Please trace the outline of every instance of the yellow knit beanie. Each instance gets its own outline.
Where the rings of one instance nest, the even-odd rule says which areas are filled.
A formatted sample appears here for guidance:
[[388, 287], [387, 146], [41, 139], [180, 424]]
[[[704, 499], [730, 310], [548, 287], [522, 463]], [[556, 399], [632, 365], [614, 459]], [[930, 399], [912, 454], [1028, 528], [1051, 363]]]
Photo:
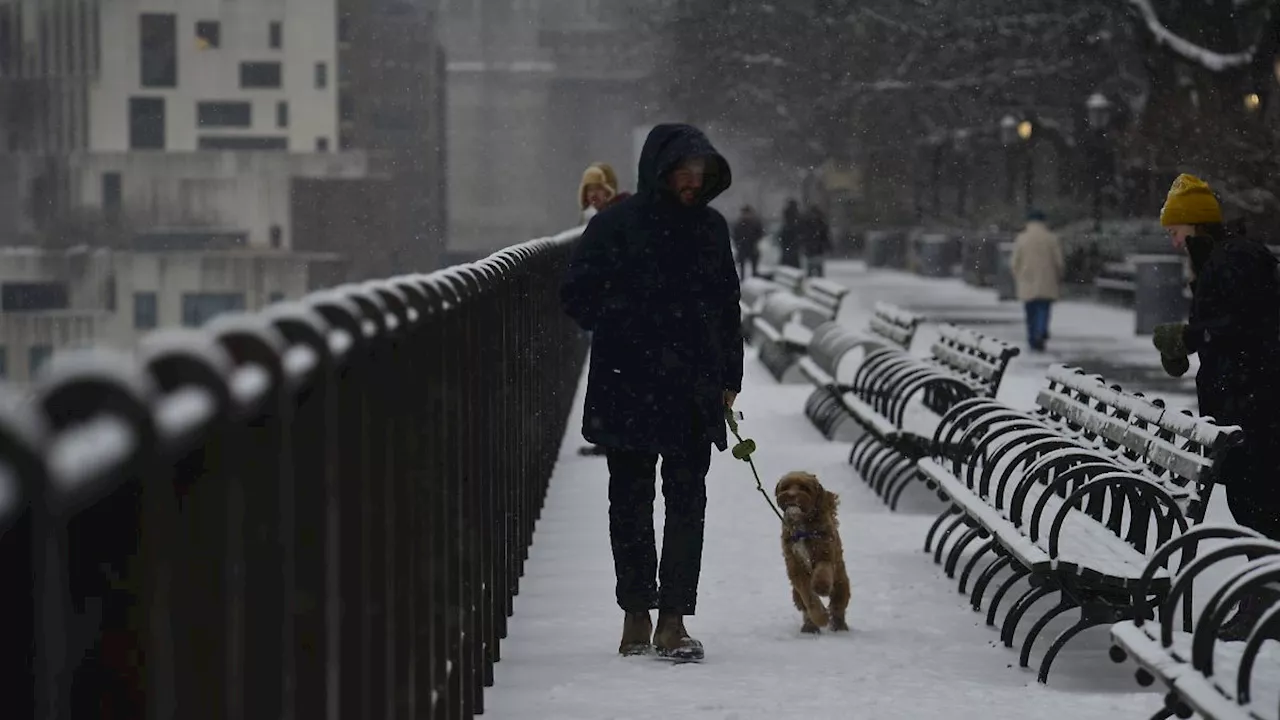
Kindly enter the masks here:
[[1189, 174], [1182, 174], [1174, 182], [1169, 192], [1160, 217], [1162, 226], [1209, 224], [1222, 222], [1222, 215], [1220, 205], [1207, 184], [1202, 180]]

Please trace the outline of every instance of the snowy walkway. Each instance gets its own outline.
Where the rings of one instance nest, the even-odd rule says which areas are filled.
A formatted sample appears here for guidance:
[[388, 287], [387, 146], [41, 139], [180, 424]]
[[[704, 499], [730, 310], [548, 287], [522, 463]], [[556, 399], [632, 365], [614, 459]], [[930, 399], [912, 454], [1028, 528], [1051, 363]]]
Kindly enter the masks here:
[[[776, 384], [749, 351], [740, 408], [745, 413], [744, 434], [758, 440], [760, 468], [768, 483], [792, 468], [815, 471], [842, 499], [842, 531], [853, 590], [849, 635], [802, 636], [784, 573], [776, 521], [756, 491], [748, 469], [725, 453], [715, 455], [710, 475], [707, 532], [699, 612], [687, 625], [708, 647], [708, 659], [703, 665], [670, 666], [657, 661], [615, 655], [622, 615], [615, 604], [607, 525], [607, 478], [603, 459], [578, 457], [580, 415], [574, 414], [538, 530], [493, 689], [486, 695], [487, 717], [503, 720], [581, 720], [693, 718], [700, 720], [774, 720], [812, 718], [991, 720], [1038, 717], [1080, 720], [1148, 717], [1162, 704], [1158, 694], [1138, 692], [1130, 666], [1115, 666], [1107, 657], [1107, 629], [1099, 628], [1082, 635], [1057, 659], [1049, 688], [1036, 683], [1033, 671], [1018, 669], [1016, 652], [999, 646], [997, 631], [985, 625], [921, 548], [939, 503], [920, 487], [912, 489], [897, 514], [884, 507], [846, 465], [848, 444], [825, 441], [802, 415], [808, 386]], [[872, 299], [907, 299], [970, 318], [979, 312], [1006, 316], [1016, 307], [995, 305], [993, 294], [952, 283], [846, 269], [831, 275], [856, 287], [843, 321], [862, 327]], [[1059, 312], [1053, 345], [1066, 347], [1069, 337], [1091, 335], [1105, 358], [1152, 362], [1142, 349], [1148, 341], [1118, 327], [1127, 313], [1086, 307]], [[1010, 372], [1006, 401], [1028, 407], [1052, 357], [1020, 359]], [[1070, 620], [1051, 625], [1036, 648], [1035, 660], [1056, 631]]]

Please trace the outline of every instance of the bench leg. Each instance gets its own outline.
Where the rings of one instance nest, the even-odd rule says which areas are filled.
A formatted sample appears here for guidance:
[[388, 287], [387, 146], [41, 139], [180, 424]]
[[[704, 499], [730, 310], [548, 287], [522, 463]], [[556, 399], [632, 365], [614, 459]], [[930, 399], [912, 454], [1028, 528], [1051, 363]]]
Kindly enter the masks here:
[[904, 459], [897, 450], [888, 445], [883, 445], [869, 464], [868, 473], [869, 477], [873, 478], [873, 488], [877, 496], [883, 500], [887, 500], [887, 489], [895, 466]]
[[1030, 572], [1024, 568], [1017, 566], [1014, 571], [1013, 574], [1002, 583], [993, 596], [991, 605], [988, 609], [986, 624], [994, 627], [996, 624], [996, 614], [1001, 601], [1013, 585], [1030, 574]]
[[1165, 707], [1152, 716], [1151, 720], [1168, 720], [1176, 715], [1175, 711], [1166, 707]]
[[904, 493], [906, 488], [914, 484], [919, 477], [914, 463], [909, 463], [897, 485], [890, 493], [889, 506], [891, 510], [896, 511], [901, 497]]
[[993, 550], [996, 546], [996, 542], [994, 538], [989, 538], [974, 554], [966, 564], [965, 568], [961, 573], [958, 590], [962, 594], [967, 594], [966, 588], [972, 573], [976, 568], [978, 563], [986, 553]]
[[[999, 557], [984, 569], [976, 581], [971, 597], [971, 607], [976, 612], [981, 610], [981, 603], [988, 585], [1001, 570], [1011, 565], [1012, 558], [1006, 555]], [[992, 624], [992, 620], [988, 618], [988, 624]]]
[[936, 564], [940, 564], [942, 560], [942, 555], [946, 546], [947, 541], [954, 532], [965, 525], [966, 516], [962, 514], [944, 531], [935, 548], [934, 561]]
[[980, 537], [981, 530], [975, 527], [968, 530], [955, 544], [950, 552], [948, 553], [944, 567], [944, 571], [948, 578], [954, 579], [955, 575], [955, 571], [963, 552], [972, 541]]
[[949, 505], [939, 516], [932, 525], [926, 536], [924, 547], [924, 552], [928, 553], [932, 552], [934, 537], [945, 521], [949, 518], [961, 512], [957, 506], [953, 505]]
[[1052, 664], [1057, 655], [1070, 640], [1085, 630], [1107, 624], [1106, 622], [1097, 618], [1089, 617], [1089, 613], [1084, 613], [1081, 620], [1069, 628], [1060, 633], [1054, 640], [1041, 662], [1037, 679], [1042, 684], [1047, 684], [1048, 675]]
[[849, 464], [853, 466], [863, 477], [864, 481], [868, 480], [865, 475], [864, 460], [865, 455], [875, 449], [878, 445], [878, 440], [871, 433], [866, 433], [856, 440], [852, 445], [849, 458]]
[[1030, 589], [1016, 600], [1001, 626], [1001, 639], [1006, 648], [1012, 648], [1017, 627], [1026, 613], [1034, 604], [1057, 590], [1057, 588], [1050, 585], [1042, 585]]
[[1023, 643], [1020, 654], [1019, 662], [1021, 668], [1028, 668], [1032, 648], [1038, 636], [1051, 621], [1063, 613], [1080, 606], [1072, 601], [1064, 593], [1057, 605], [1036, 621], [1029, 631]]

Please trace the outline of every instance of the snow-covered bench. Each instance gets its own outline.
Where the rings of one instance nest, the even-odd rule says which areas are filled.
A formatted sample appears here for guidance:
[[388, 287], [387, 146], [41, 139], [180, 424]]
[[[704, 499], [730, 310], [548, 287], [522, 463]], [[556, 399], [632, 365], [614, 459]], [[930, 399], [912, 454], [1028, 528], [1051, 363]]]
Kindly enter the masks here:
[[749, 342], [752, 334], [754, 320], [759, 314], [763, 307], [765, 301], [769, 295], [784, 290], [781, 286], [764, 277], [750, 277], [740, 282], [740, 295], [739, 306], [743, 339]]
[[[925, 545], [952, 578], [968, 545], [981, 541], [960, 575], [961, 592], [984, 555], [995, 554], [973, 584], [971, 602], [978, 611], [987, 587], [1004, 568], [1013, 570], [991, 599], [986, 621], [993, 626], [1001, 599], [1020, 579], [1029, 578], [1033, 587], [1016, 600], [1001, 626], [1003, 643], [1012, 648], [1016, 626], [1035, 602], [1056, 592], [1060, 600], [1032, 626], [1021, 647], [1020, 664], [1027, 668], [1035, 638], [1054, 617], [1078, 608], [1081, 619], [1056, 637], [1041, 662], [1038, 679], [1045, 683], [1052, 662], [1063, 646], [1082, 630], [1134, 617], [1133, 593], [1155, 547], [1202, 520], [1218, 452], [1241, 437], [1240, 428], [1226, 427], [1109, 385], [1072, 367], [1056, 366], [1050, 369], [1048, 386], [1039, 393], [1036, 413], [1014, 410], [991, 399], [976, 398], [959, 403], [942, 418], [933, 437], [932, 456], [916, 463], [925, 480], [950, 505], [929, 530]], [[1168, 575], [1160, 574], [1147, 587], [1155, 595], [1168, 591]]]
[[[929, 358], [914, 360], [959, 382], [930, 382], [920, 390], [918, 404], [911, 398], [900, 399], [905, 405], [902, 427], [911, 441], [905, 454], [900, 447], [885, 446], [878, 436], [869, 433], [856, 440], [849, 460], [861, 476], [892, 509], [896, 509], [902, 494], [920, 475], [914, 471], [914, 462], [927, 451], [930, 438], [941, 419], [956, 404], [974, 397], [995, 397], [1010, 360], [1019, 353], [1016, 347], [973, 331], [944, 324], [930, 350]], [[879, 368], [864, 363], [867, 373], [879, 372]], [[854, 386], [859, 385], [859, 377], [855, 376]]]
[[812, 337], [813, 329], [829, 320], [826, 309], [806, 298], [783, 291], [770, 294], [765, 300], [759, 315], [753, 320], [751, 342], [759, 346], [759, 360], [777, 380], [781, 381], [787, 372], [803, 354]]
[[[1245, 642], [1226, 642], [1215, 637], [1233, 606], [1244, 594], [1260, 590], [1273, 595], [1280, 581], [1280, 544], [1243, 527], [1202, 525], [1169, 541], [1153, 555], [1133, 594], [1137, 608], [1132, 619], [1113, 624], [1111, 658], [1118, 663], [1132, 660], [1138, 667], [1135, 674], [1139, 684], [1145, 687], [1158, 681], [1169, 690], [1160, 718], [1197, 716], [1219, 720], [1280, 720], [1280, 650], [1275, 641], [1280, 633], [1280, 604], [1273, 604], [1261, 615]], [[1230, 568], [1197, 616], [1192, 614], [1193, 587], [1207, 570], [1217, 574], [1229, 563]], [[1152, 584], [1165, 575], [1176, 554], [1179, 567], [1168, 590], [1160, 594]], [[1218, 540], [1218, 544], [1200, 556], [1200, 543]]]
[[849, 288], [841, 283], [819, 278], [808, 278], [803, 284], [801, 295], [826, 311], [826, 321], [832, 321], [836, 319], [844, 299], [849, 294]]
[[895, 347], [905, 352], [909, 347], [922, 320], [920, 316], [884, 303], [876, 303], [866, 332], [858, 332], [832, 321], [823, 324], [814, 329], [807, 348], [807, 355], [799, 359], [799, 371], [815, 388], [805, 403], [805, 415], [830, 440], [841, 420], [847, 416], [840, 397], [845, 392], [835, 377], [847, 357], [859, 349], [864, 353], [884, 347]]

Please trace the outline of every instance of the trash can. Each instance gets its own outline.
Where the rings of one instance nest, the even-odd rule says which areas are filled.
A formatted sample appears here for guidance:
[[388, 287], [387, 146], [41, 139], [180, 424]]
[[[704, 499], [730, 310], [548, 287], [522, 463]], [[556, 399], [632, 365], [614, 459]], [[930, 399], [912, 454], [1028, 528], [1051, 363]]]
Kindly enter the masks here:
[[1134, 307], [1135, 315], [1135, 335], [1152, 335], [1155, 326], [1163, 323], [1180, 322], [1186, 319], [1189, 311], [1188, 302], [1185, 294], [1184, 263], [1182, 256], [1169, 254], [1151, 254], [1147, 255], [1132, 255], [1129, 259], [1135, 269]]
[[1014, 242], [1001, 242], [998, 247], [998, 258], [996, 272], [996, 288], [999, 301], [1016, 300], [1016, 288], [1011, 265]]
[[955, 261], [953, 254], [954, 244], [949, 236], [937, 233], [921, 235], [915, 245], [916, 253], [916, 273], [926, 277], [951, 277]]

